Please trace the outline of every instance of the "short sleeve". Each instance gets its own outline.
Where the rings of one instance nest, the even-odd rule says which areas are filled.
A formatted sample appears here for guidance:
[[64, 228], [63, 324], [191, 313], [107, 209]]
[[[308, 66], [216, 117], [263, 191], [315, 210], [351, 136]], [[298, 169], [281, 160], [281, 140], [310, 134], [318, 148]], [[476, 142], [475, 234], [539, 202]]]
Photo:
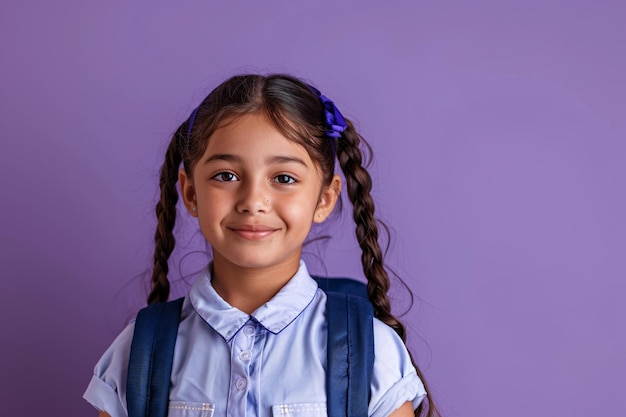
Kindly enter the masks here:
[[105, 411], [112, 417], [127, 417], [126, 396], [126, 384], [127, 370], [130, 353], [130, 348], [134, 330], [134, 321], [124, 329], [105, 352], [95, 366], [94, 373], [83, 397], [97, 409], [101, 411]]
[[405, 345], [393, 329], [375, 318], [374, 323], [375, 357], [371, 387], [371, 394], [368, 413], [372, 417], [387, 417], [407, 401], [412, 402], [414, 409], [418, 407], [426, 395], [425, 389], [415, 370]]

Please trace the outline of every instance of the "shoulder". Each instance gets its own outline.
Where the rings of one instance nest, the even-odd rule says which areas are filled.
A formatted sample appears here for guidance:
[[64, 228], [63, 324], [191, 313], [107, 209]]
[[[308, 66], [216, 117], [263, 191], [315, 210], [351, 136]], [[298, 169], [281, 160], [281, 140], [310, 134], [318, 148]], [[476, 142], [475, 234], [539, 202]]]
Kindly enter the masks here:
[[127, 364], [135, 326], [135, 321], [133, 320], [121, 331], [104, 353], [96, 365], [94, 371], [95, 375], [104, 376], [112, 370], [117, 368], [121, 364]]
[[99, 410], [105, 411], [113, 417], [126, 415], [126, 404], [125, 399], [127, 370], [130, 351], [134, 330], [134, 322], [130, 322], [122, 331], [104, 353], [95, 366], [91, 380], [83, 396], [86, 400]]
[[415, 409], [425, 397], [425, 389], [416, 372], [405, 344], [393, 329], [379, 320], [374, 318], [374, 352], [375, 356], [371, 387], [371, 396], [369, 410], [369, 416], [387, 416], [407, 401], [411, 401]]
[[[375, 366], [386, 367], [392, 369], [398, 369], [405, 373], [415, 372], [406, 347], [404, 343], [394, 329], [376, 318], [373, 321], [375, 345], [375, 360]], [[384, 356], [384, 362], [382, 359]]]
[[[121, 331], [97, 362], [90, 382], [83, 396], [86, 400], [99, 410], [106, 411], [111, 417], [126, 416], [126, 392], [128, 369], [131, 347], [135, 330], [135, 321], [133, 320]], [[178, 321], [184, 321], [187, 317], [192, 316], [193, 308], [189, 301], [185, 299]]]

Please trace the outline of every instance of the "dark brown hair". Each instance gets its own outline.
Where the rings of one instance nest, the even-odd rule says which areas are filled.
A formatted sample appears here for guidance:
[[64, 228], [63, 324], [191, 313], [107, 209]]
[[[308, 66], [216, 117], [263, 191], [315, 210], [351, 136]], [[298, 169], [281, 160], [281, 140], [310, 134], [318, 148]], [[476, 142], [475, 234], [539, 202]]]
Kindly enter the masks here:
[[[371, 152], [369, 146], [356, 131], [352, 123], [347, 119], [348, 127], [339, 139], [328, 138], [325, 133], [326, 127], [323, 106], [318, 96], [301, 80], [287, 75], [276, 74], [267, 76], [257, 75], [240, 75], [228, 79], [209, 94], [199, 106], [191, 127], [188, 119], [177, 129], [167, 149], [164, 163], [161, 169], [160, 181], [161, 197], [156, 207], [157, 225], [155, 237], [154, 267], [152, 277], [152, 290], [148, 298], [148, 304], [166, 301], [169, 295], [168, 260], [175, 246], [173, 231], [176, 215], [178, 169], [181, 163], [190, 178], [195, 165], [206, 149], [209, 137], [225, 119], [252, 113], [262, 114], [287, 138], [303, 146], [312, 160], [316, 162], [323, 177], [323, 185], [328, 186], [334, 174], [335, 153], [345, 177], [348, 196], [352, 205], [357, 237], [362, 253], [361, 258], [369, 296], [374, 308], [375, 316], [395, 330], [402, 340], [406, 342], [405, 326], [392, 314], [387, 292], [390, 286], [389, 276], [384, 264], [384, 255], [379, 242], [379, 223], [374, 216], [375, 206], [371, 194], [372, 180], [364, 165], [364, 151]], [[425, 415], [429, 417], [439, 416], [421, 371], [413, 362], [427, 390], [427, 399], [415, 412], [416, 416]]]

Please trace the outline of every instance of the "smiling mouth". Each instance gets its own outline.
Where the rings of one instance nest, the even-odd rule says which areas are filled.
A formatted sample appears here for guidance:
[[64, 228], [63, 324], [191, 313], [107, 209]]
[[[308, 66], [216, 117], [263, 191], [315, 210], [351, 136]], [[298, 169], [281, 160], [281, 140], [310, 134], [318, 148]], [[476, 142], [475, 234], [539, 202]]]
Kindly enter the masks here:
[[268, 237], [278, 230], [278, 229], [265, 226], [235, 226], [227, 228], [240, 237], [249, 240], [261, 240]]

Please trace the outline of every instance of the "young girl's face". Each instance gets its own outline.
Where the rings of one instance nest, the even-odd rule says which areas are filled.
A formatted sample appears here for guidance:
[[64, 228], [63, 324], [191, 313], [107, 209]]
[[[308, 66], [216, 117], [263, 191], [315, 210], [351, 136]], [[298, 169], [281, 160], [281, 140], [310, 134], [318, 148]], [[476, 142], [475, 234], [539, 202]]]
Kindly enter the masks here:
[[191, 214], [198, 217], [201, 230], [213, 250], [214, 263], [223, 262], [242, 268], [263, 268], [285, 266], [292, 269], [298, 267], [303, 243], [309, 232], [313, 222], [323, 222], [333, 209], [341, 186], [339, 177], [335, 175], [329, 187], [324, 187], [319, 169], [302, 146], [287, 139], [268, 121], [259, 114], [247, 114], [221, 126], [209, 138], [207, 148], [203, 156], [196, 164], [191, 179], [182, 170], [179, 178], [185, 203]]

